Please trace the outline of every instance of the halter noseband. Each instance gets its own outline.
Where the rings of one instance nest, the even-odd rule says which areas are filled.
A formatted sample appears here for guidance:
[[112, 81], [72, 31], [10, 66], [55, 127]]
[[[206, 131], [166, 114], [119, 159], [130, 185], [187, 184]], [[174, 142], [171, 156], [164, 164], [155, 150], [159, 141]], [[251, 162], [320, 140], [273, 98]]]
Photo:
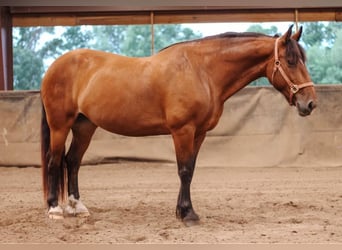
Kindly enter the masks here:
[[272, 84], [275, 73], [279, 70], [279, 71], [286, 82], [289, 85], [290, 89], [290, 95], [289, 99], [290, 105], [294, 105], [293, 102], [293, 96], [301, 89], [307, 87], [314, 86], [314, 83], [310, 81], [311, 82], [308, 82], [300, 84], [294, 84], [289, 78], [283, 69], [280, 62], [278, 54], [278, 42], [280, 38], [277, 38], [275, 42], [275, 60], [274, 67], [272, 75]]

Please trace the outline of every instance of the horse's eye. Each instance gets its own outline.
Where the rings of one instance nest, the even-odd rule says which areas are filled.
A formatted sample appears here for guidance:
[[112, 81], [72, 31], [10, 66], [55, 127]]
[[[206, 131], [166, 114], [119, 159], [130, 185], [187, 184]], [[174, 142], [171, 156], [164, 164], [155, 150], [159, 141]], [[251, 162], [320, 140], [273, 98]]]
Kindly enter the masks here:
[[287, 60], [288, 65], [291, 66], [295, 66], [296, 64], [295, 60]]

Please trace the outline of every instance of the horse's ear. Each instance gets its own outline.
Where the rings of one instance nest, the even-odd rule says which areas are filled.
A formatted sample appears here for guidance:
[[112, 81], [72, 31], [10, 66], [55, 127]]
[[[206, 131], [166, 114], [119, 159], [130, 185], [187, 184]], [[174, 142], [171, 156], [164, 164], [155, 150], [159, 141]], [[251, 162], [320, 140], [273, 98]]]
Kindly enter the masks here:
[[281, 41], [282, 39], [285, 44], [287, 44], [290, 40], [291, 38], [293, 25], [291, 25], [288, 30], [283, 36], [282, 34]]
[[293, 36], [292, 34], [292, 39], [296, 40], [298, 42], [300, 39], [302, 34], [303, 28], [301, 25], [299, 29]]

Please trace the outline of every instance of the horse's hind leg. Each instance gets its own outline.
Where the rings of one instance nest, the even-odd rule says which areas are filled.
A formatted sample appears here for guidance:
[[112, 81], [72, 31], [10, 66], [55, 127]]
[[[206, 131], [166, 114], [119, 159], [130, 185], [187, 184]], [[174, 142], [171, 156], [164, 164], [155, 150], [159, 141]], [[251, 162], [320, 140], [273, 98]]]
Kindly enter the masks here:
[[68, 173], [68, 191], [69, 199], [67, 207], [65, 209], [65, 213], [70, 216], [78, 216], [82, 217], [89, 216], [89, 211], [83, 204], [80, 200], [80, 197], [78, 183], [78, 174], [82, 158], [88, 147], [90, 143], [92, 137], [97, 127], [83, 115], [79, 114], [72, 128], [73, 138], [70, 147], [66, 156], [66, 161]]
[[48, 214], [49, 218], [55, 219], [59, 219], [63, 218], [63, 210], [58, 203], [59, 197], [64, 197], [64, 163], [65, 143], [68, 133], [68, 129], [52, 130], [50, 135], [51, 141], [49, 155], [50, 155], [48, 163], [48, 185], [47, 202], [49, 207]]

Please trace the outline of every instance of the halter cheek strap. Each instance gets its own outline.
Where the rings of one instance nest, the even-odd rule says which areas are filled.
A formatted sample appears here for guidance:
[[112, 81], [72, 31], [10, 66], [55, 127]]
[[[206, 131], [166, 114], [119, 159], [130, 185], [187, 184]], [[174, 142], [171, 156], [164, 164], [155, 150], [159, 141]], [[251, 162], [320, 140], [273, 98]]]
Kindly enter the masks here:
[[274, 67], [272, 75], [272, 81], [273, 83], [274, 75], [278, 70], [290, 88], [290, 94], [289, 101], [291, 105], [295, 105], [293, 103], [293, 97], [300, 89], [308, 87], [314, 86], [314, 83], [312, 81], [303, 83], [301, 84], [296, 84], [291, 81], [283, 69], [281, 65], [278, 54], [278, 47], [279, 39], [281, 38], [277, 38], [275, 42], [275, 60]]

